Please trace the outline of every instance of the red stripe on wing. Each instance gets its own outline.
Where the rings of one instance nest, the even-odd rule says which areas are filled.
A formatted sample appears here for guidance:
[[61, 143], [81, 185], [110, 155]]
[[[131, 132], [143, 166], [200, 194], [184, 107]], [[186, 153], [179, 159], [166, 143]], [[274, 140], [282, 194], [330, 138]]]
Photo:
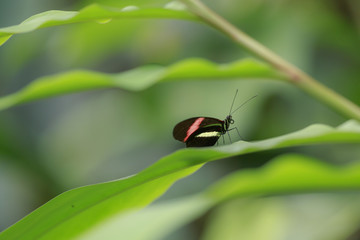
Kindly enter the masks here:
[[196, 119], [192, 125], [191, 125], [187, 131], [186, 136], [183, 141], [186, 142], [189, 137], [197, 130], [198, 130], [200, 125], [205, 118], [203, 117], [199, 117], [201, 118]]

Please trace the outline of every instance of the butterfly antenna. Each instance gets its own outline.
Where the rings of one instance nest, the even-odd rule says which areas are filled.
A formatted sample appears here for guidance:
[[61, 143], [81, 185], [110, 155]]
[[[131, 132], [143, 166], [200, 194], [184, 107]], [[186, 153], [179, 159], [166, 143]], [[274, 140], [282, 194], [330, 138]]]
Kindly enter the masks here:
[[230, 116], [231, 115], [243, 106], [247, 103], [259, 95], [256, 95], [247, 100], [232, 112], [230, 112]]
[[231, 113], [235, 100], [238, 93], [238, 89], [237, 88], [235, 95], [233, 99], [229, 113], [230, 116], [231, 114]]

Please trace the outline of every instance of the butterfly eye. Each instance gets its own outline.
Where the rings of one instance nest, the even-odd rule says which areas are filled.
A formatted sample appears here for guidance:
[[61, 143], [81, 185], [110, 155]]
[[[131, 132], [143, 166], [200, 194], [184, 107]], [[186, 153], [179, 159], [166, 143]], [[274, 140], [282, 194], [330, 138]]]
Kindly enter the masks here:
[[230, 124], [233, 124], [234, 122], [234, 120], [232, 118], [230, 121]]

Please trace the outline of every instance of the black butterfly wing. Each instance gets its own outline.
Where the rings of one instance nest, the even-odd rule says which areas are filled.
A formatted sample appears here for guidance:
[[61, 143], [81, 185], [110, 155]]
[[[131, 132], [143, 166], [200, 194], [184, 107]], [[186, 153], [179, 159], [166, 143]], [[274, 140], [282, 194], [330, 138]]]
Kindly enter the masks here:
[[[204, 146], [210, 146], [215, 144], [218, 138], [218, 136], [216, 140], [212, 145], [213, 139], [209, 135], [207, 141], [205, 141], [206, 136], [205, 132], [212, 131], [210, 132], [217, 131], [221, 133], [223, 129], [223, 121], [215, 118], [203, 117], [195, 117], [193, 118], [187, 119], [179, 123], [174, 127], [173, 134], [174, 138], [180, 141], [187, 143], [187, 146], [192, 146], [201, 145], [200, 141], [203, 142]], [[195, 140], [194, 137], [198, 135], [199, 135]], [[208, 142], [208, 144], [204, 142]], [[199, 144], [196, 143], [199, 142]]]
[[195, 118], [190, 118], [178, 123], [174, 128], [173, 131], [173, 137], [177, 140], [184, 142], [186, 141], [184, 140], [187, 136], [187, 133], [190, 128], [195, 122], [200, 117], [193, 117]]
[[218, 140], [222, 133], [222, 126], [216, 125], [209, 125], [211, 126], [201, 128], [195, 132], [190, 136], [186, 142], [186, 147], [202, 147], [213, 146]]

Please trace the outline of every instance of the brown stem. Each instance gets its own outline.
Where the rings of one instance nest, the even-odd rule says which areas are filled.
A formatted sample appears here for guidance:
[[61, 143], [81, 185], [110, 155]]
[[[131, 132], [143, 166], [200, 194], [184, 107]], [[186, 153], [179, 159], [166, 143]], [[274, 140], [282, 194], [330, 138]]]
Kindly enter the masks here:
[[294, 84], [312, 96], [318, 99], [346, 117], [356, 119], [360, 121], [360, 108], [354, 103], [325, 86], [308, 75], [267, 48], [240, 30], [210, 9], [198, 0], [183, 0], [189, 10], [199, 17], [205, 22], [222, 32], [248, 51], [259, 58], [268, 63], [281, 72], [284, 76], [283, 80]]

